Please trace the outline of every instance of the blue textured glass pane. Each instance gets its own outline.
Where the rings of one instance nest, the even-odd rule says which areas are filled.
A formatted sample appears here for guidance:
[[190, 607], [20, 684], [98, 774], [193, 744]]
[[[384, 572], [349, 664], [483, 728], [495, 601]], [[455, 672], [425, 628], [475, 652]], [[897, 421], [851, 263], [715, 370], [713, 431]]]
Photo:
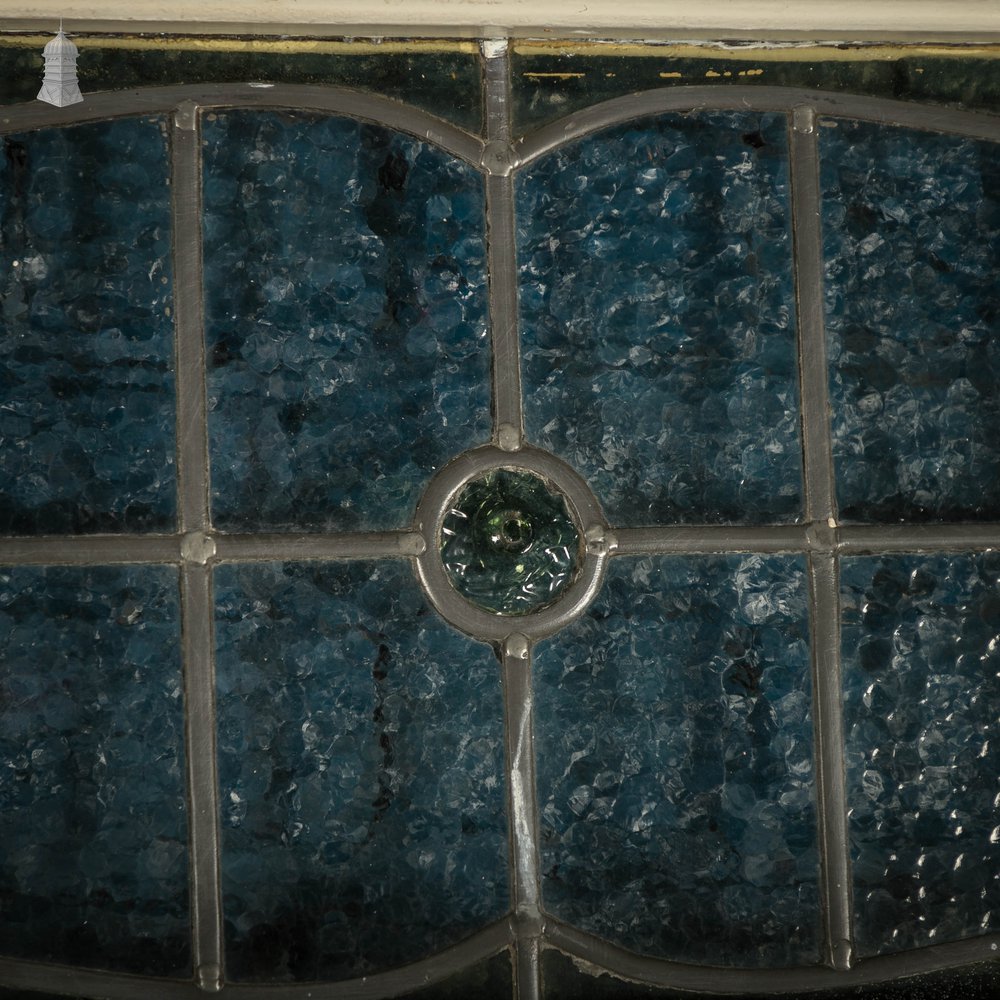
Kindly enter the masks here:
[[483, 195], [479, 172], [432, 146], [381, 128], [344, 119], [234, 111], [205, 122], [205, 261], [213, 504], [216, 525], [227, 529], [280, 528], [392, 528], [408, 522], [425, 481], [453, 454], [487, 439], [490, 431]]
[[996, 741], [1000, 701], [1000, 555], [845, 558], [841, 571], [846, 734], [857, 948], [862, 955], [904, 950], [1000, 930], [1000, 750]]
[[997, 297], [997, 274], [1000, 267], [1000, 145], [841, 120], [821, 131], [823, 203], [827, 283], [826, 302], [837, 488], [842, 517], [849, 520], [995, 520], [1000, 518], [1000, 314]]
[[220, 778], [224, 835], [223, 867], [228, 975], [238, 979], [336, 979], [357, 976], [426, 956], [470, 934], [504, 913], [507, 903], [502, 703], [498, 665], [489, 647], [463, 637], [430, 613], [407, 563], [283, 564], [221, 568], [216, 572]]
[[592, 483], [610, 518], [618, 523], [703, 522], [763, 523], [797, 519], [802, 505], [785, 117], [717, 112], [696, 116], [668, 116], [617, 127], [558, 150], [526, 169], [517, 189], [526, 423], [532, 441], [562, 456]]
[[629, 949], [693, 963], [754, 966], [809, 964], [817, 959], [817, 866], [806, 584], [802, 559], [795, 557], [733, 556], [615, 560], [601, 594], [583, 618], [539, 646], [536, 659], [536, 742], [545, 904], [557, 915]]
[[167, 146], [164, 119], [133, 119], [7, 136], [0, 164], [0, 410], [0, 532], [22, 534], [172, 530], [175, 513], [171, 228]]
[[20, 568], [0, 571], [0, 953], [30, 959], [156, 975], [190, 974], [187, 859], [177, 572], [168, 568]]

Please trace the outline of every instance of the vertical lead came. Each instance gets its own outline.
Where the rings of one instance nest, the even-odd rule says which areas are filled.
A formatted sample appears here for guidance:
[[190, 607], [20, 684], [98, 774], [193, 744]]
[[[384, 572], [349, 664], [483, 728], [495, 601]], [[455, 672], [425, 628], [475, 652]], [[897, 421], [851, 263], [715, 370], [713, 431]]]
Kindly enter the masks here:
[[518, 1000], [537, 1000], [540, 996], [540, 939], [541, 931], [537, 809], [536, 805], [531, 670], [531, 644], [525, 636], [515, 633], [506, 638], [502, 648], [502, 664], [506, 725], [506, 764], [512, 852], [511, 894], [513, 902], [516, 939], [516, 984]]
[[802, 418], [808, 547], [811, 606], [815, 750], [817, 765], [817, 801], [821, 855], [821, 878], [825, 908], [825, 962], [837, 970], [848, 970], [852, 961], [852, 923], [851, 874], [848, 847], [840, 659], [839, 595], [835, 490], [828, 397], [823, 292], [823, 268], [817, 120], [814, 108], [800, 105], [792, 110], [789, 141], [795, 274], [799, 337], [800, 390]]
[[175, 112], [172, 134], [172, 166], [176, 342], [178, 507], [182, 544], [181, 593], [192, 902], [193, 963], [198, 987], [211, 993], [221, 989], [223, 976], [219, 814], [217, 788], [212, 563], [216, 545], [209, 535], [209, 494], [204, 329], [202, 306], [201, 167], [198, 109], [192, 102], [184, 102]]
[[483, 41], [487, 141], [480, 164], [485, 172], [490, 322], [492, 340], [494, 443], [506, 452], [519, 451], [523, 442], [523, 425], [519, 347], [516, 252], [514, 233], [514, 190], [512, 173], [516, 163], [511, 140], [509, 65], [507, 40]]

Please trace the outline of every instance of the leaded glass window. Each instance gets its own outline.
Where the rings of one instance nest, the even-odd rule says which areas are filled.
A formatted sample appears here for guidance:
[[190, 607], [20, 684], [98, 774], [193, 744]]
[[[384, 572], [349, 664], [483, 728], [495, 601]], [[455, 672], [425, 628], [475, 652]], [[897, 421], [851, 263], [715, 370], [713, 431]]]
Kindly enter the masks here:
[[[899, 58], [895, 80], [773, 61], [765, 75], [739, 54], [712, 62], [556, 46], [399, 43], [363, 58], [347, 43], [279, 61], [231, 52], [182, 70], [168, 45], [132, 91], [94, 93], [68, 110], [12, 101], [1, 111], [2, 393], [0, 401], [0, 838], [0, 982], [9, 989], [88, 997], [151, 995], [593, 997], [784, 994], [903, 996], [948, 985], [983, 998], [995, 989], [1000, 901], [998, 448], [996, 275], [1000, 253], [1000, 132], [959, 58], [928, 93], [923, 68]], [[95, 40], [94, 78], [122, 68]]]

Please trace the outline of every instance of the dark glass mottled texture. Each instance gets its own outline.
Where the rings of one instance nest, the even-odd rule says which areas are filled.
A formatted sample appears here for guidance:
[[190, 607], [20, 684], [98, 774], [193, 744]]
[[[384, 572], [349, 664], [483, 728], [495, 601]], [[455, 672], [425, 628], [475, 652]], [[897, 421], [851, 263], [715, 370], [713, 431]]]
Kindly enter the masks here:
[[554, 45], [551, 40], [515, 42], [511, 48], [513, 105], [517, 131], [527, 131], [597, 103], [641, 91], [691, 87], [718, 87], [720, 100], [732, 99], [723, 92], [734, 87], [791, 87], [994, 111], [1000, 101], [1000, 60], [965, 52], [954, 58], [905, 45], [864, 53], [863, 46], [824, 47], [810, 54], [798, 47], [792, 60], [775, 48], [735, 51], [701, 45], [625, 44], [580, 41]]
[[845, 558], [841, 572], [846, 735], [857, 949], [862, 956], [898, 951], [1000, 931], [1000, 751], [996, 742], [1000, 696], [1000, 554]]
[[453, 454], [488, 439], [490, 427], [483, 200], [479, 173], [435, 147], [377, 127], [339, 118], [259, 112], [230, 112], [205, 121], [205, 265], [214, 523], [226, 530], [394, 528], [408, 522], [424, 482]]
[[[513, 979], [510, 954], [507, 950], [471, 966], [441, 982], [403, 993], [393, 994], [397, 1000], [511, 1000]], [[78, 994], [56, 994], [4, 988], [0, 987], [0, 1000], [68, 1000]]]
[[61, 993], [57, 994], [51, 993], [44, 993], [31, 990], [9, 989], [0, 988], [0, 1000], [66, 1000], [77, 995]]
[[452, 508], [446, 513], [442, 527], [441, 555], [445, 568], [456, 590], [477, 606], [502, 614], [526, 614], [551, 604], [573, 580], [581, 557], [581, 539], [563, 497], [533, 473], [499, 469], [469, 483], [455, 499]]
[[216, 572], [219, 745], [223, 835], [223, 881], [228, 974], [238, 980], [343, 979], [423, 958], [467, 936], [503, 914], [507, 907], [506, 828], [504, 806], [502, 701], [498, 665], [489, 647], [459, 635], [429, 611], [407, 563], [373, 564], [277, 564], [221, 568]]
[[167, 567], [18, 568], [0, 571], [0, 953], [21, 958], [145, 974], [190, 975], [187, 847], [177, 572]]
[[5, 136], [0, 174], [0, 533], [27, 534], [172, 530], [175, 512], [171, 220], [167, 143], [163, 119], [132, 119]]
[[743, 992], [719, 994], [710, 990], [696, 993], [629, 982], [606, 973], [595, 973], [592, 967], [578, 966], [570, 957], [548, 948], [542, 955], [543, 1000], [658, 1000], [734, 1000], [734, 997], [782, 997], [815, 1000], [995, 1000], [1000, 993], [1000, 972], [996, 963], [983, 963], [964, 968], [943, 970], [881, 983], [851, 986], [808, 992], [792, 989], [780, 993], [772, 989], [754, 990], [748, 982]]
[[[468, 41], [422, 39], [378, 44], [367, 39], [347, 40], [238, 38], [117, 37], [91, 37], [85, 40], [73, 33], [80, 50], [77, 66], [82, 92], [207, 83], [245, 83], [249, 81], [341, 87], [376, 93], [427, 111], [475, 133], [482, 129], [481, 70], [477, 43]], [[42, 44], [34, 38], [0, 35], [0, 105], [36, 100], [43, 71]]]
[[517, 186], [526, 425], [531, 440], [568, 461], [591, 483], [611, 520], [631, 525], [673, 522], [762, 523], [797, 519], [801, 506], [801, 469], [789, 222], [786, 124], [783, 116], [739, 113], [716, 113], [640, 120], [575, 142], [529, 166]]
[[538, 647], [535, 664], [536, 736], [543, 886], [546, 905], [556, 915], [631, 950], [692, 963], [753, 966], [809, 965], [817, 959], [818, 898], [806, 581], [801, 558], [730, 556], [615, 560], [602, 591], [586, 615]]
[[1000, 313], [997, 303], [997, 274], [1000, 267], [1000, 145], [840, 120], [821, 129], [827, 320], [837, 488], [842, 517], [847, 520], [903, 521], [996, 520], [1000, 517]]
[[402, 1000], [512, 1000], [513, 978], [510, 953], [505, 951], [487, 960], [479, 963], [440, 983], [420, 989], [402, 996]]

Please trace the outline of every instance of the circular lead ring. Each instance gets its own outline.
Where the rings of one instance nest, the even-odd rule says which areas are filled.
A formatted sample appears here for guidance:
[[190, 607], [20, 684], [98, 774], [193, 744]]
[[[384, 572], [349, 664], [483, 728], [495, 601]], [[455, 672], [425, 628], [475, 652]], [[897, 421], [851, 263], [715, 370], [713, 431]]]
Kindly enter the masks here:
[[[587, 544], [592, 540], [607, 533], [608, 526], [598, 502], [588, 485], [570, 466], [550, 453], [530, 446], [511, 452], [489, 445], [463, 453], [438, 472], [430, 482], [417, 507], [413, 528], [425, 539], [425, 551], [416, 558], [419, 579], [430, 601], [441, 616], [467, 634], [482, 640], [499, 641], [516, 632], [534, 640], [552, 634], [580, 615], [593, 599], [602, 584], [608, 557], [607, 546]], [[576, 577], [553, 603], [533, 612], [514, 615], [490, 612], [473, 604], [456, 590], [449, 578], [441, 557], [442, 525], [455, 497], [467, 484], [489, 472], [499, 469], [531, 473], [541, 478], [563, 497], [581, 540], [581, 561]]]

